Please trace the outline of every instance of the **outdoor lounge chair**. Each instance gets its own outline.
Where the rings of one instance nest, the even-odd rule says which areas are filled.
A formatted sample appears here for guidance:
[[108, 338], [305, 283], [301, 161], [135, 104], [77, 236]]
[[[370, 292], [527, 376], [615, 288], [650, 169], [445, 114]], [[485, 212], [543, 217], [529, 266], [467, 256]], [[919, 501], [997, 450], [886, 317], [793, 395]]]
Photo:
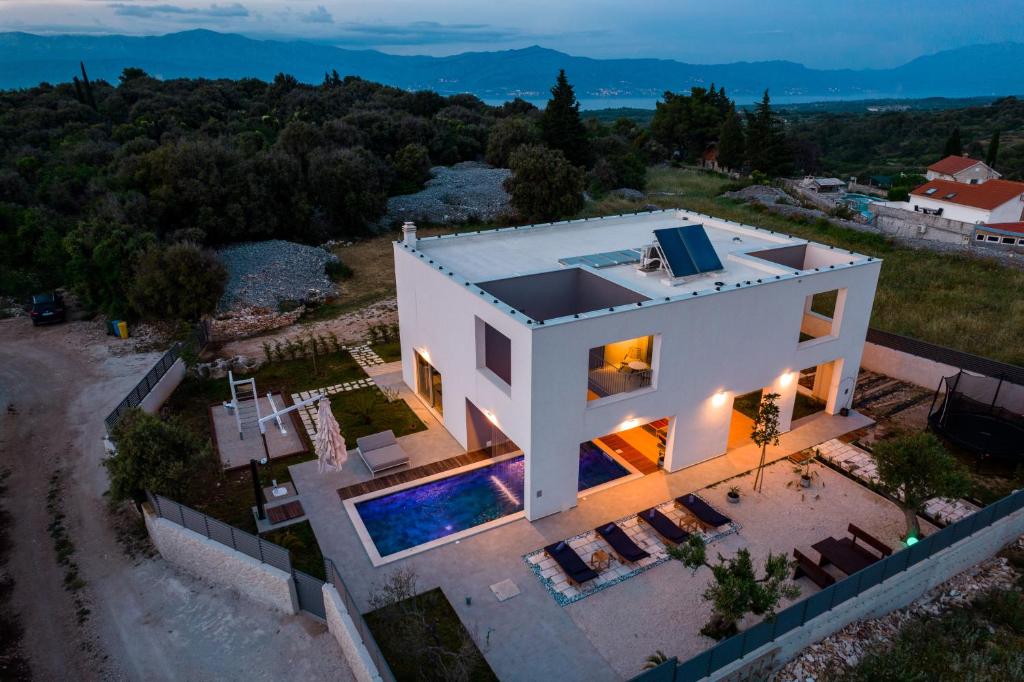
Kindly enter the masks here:
[[835, 583], [835, 578], [797, 549], [794, 549], [793, 553], [797, 564], [794, 575], [794, 580], [803, 576], [807, 577], [820, 587], [824, 589]]
[[650, 525], [663, 538], [674, 544], [680, 544], [687, 541], [691, 534], [681, 529], [666, 516], [655, 508], [650, 508], [639, 513], [638, 518]]
[[730, 518], [725, 516], [717, 511], [701, 498], [694, 494], [690, 493], [676, 498], [675, 501], [678, 506], [684, 509], [694, 516], [700, 524], [710, 529], [719, 527], [731, 522]]
[[649, 553], [642, 549], [624, 532], [622, 528], [613, 522], [611, 522], [595, 529], [598, 534], [605, 540], [623, 563], [631, 563], [649, 557]]
[[408, 464], [409, 460], [408, 456], [397, 442], [392, 430], [388, 430], [357, 439], [357, 452], [370, 471], [375, 475], [381, 471]]
[[588, 566], [578, 554], [565, 540], [548, 546], [544, 548], [544, 553], [555, 561], [567, 576], [570, 583], [579, 586], [583, 583], [598, 577], [598, 573]]

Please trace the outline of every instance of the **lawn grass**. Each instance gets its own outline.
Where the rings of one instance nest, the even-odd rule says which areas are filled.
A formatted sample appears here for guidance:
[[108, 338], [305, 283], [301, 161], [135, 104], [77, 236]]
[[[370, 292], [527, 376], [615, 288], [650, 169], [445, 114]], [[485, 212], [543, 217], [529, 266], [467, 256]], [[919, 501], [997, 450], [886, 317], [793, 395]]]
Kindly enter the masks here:
[[[303, 390], [334, 385], [363, 378], [367, 375], [346, 350], [317, 357], [315, 365], [312, 358], [301, 358], [293, 360], [274, 361], [263, 365], [256, 373], [249, 375], [256, 379], [257, 388], [262, 396], [268, 389], [290, 394]], [[226, 387], [226, 380], [222, 380]]]
[[398, 437], [425, 430], [426, 426], [416, 415], [404, 400], [398, 399], [389, 403], [377, 388], [368, 388], [334, 394], [331, 398], [332, 411], [339, 424], [341, 432], [352, 448], [356, 439], [382, 431], [391, 430]]
[[825, 409], [825, 403], [815, 398], [806, 395], [798, 391], [796, 395], [792, 419], [795, 420], [817, 413]]
[[393, 362], [401, 359], [401, 349], [400, 342], [396, 341], [392, 342], [371, 344], [371, 349], [375, 352], [386, 362]]
[[937, 682], [968, 680], [1020, 680], [1024, 674], [1024, 598], [1019, 592], [994, 589], [977, 598], [970, 607], [954, 609], [938, 617], [917, 616], [903, 627], [891, 645], [878, 647], [864, 656], [854, 668], [830, 678], [842, 682], [880, 682], [912, 680], [933, 680]]
[[[427, 681], [447, 679], [425, 653], [402, 645], [406, 638], [395, 635], [401, 628], [403, 614], [411, 610], [422, 611], [436, 643], [450, 655], [455, 656], [466, 635], [466, 630], [460, 619], [439, 587], [410, 598], [411, 605], [399, 602], [365, 614], [365, 618], [396, 680], [403, 682], [408, 680]], [[471, 659], [471, 669], [467, 679], [473, 682], [490, 682], [498, 679], [479, 650], [474, 645], [471, 651], [462, 653]]]
[[677, 196], [648, 196], [642, 203], [613, 198], [591, 203], [584, 209], [584, 215], [603, 215], [636, 211], [646, 202], [666, 208], [680, 207], [813, 240], [884, 259], [871, 320], [872, 327], [1018, 365], [1024, 365], [1024, 271], [1002, 265], [995, 261], [952, 254], [942, 254], [900, 246], [883, 236], [820, 224], [801, 223], [740, 202], [718, 198], [729, 181], [721, 176], [684, 169], [656, 167], [648, 171], [648, 192], [678, 192]]
[[309, 521], [303, 521], [275, 531], [264, 533], [262, 537], [289, 550], [293, 568], [326, 582], [326, 578], [323, 555]]

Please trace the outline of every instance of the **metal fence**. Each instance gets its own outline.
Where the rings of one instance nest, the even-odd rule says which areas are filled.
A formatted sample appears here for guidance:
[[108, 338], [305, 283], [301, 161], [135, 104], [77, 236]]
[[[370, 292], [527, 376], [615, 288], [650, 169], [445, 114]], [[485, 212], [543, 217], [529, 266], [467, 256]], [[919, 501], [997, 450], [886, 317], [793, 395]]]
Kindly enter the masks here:
[[691, 682], [704, 678], [825, 613], [884, 581], [929, 558], [953, 544], [964, 539], [1012, 513], [1024, 508], [1024, 490], [1012, 494], [888, 557], [796, 603], [754, 626], [681, 663], [668, 662], [658, 667], [658, 673], [648, 672], [633, 680], [664, 680], [668, 682]]
[[393, 682], [395, 679], [373, 635], [336, 567], [330, 558], [325, 558], [325, 570], [328, 582], [333, 585], [339, 594], [343, 603], [353, 622], [373, 662], [382, 678], [386, 682]]

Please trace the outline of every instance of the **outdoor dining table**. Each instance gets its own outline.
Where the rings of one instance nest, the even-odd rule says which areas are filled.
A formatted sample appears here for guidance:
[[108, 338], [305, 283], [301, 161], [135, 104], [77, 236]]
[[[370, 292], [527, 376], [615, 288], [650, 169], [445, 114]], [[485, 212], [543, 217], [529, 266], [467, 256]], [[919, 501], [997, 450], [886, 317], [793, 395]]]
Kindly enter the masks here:
[[880, 560], [863, 551], [859, 551], [852, 543], [846, 542], [830, 537], [811, 545], [821, 556], [820, 566], [832, 562], [839, 570], [848, 575], [852, 574]]

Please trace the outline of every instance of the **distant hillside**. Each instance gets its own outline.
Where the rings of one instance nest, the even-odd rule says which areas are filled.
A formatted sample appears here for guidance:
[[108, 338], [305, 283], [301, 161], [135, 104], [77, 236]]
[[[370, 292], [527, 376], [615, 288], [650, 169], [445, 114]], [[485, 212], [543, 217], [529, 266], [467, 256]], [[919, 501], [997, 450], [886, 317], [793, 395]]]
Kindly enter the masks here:
[[698, 65], [662, 59], [594, 59], [574, 56], [536, 46], [517, 50], [464, 53], [447, 57], [395, 56], [372, 50], [352, 50], [311, 43], [254, 40], [238, 35], [196, 30], [151, 37], [58, 35], [42, 36], [24, 33], [0, 33], [0, 89], [31, 87], [41, 82], [64, 82], [77, 72], [77, 63], [84, 59], [92, 77], [113, 81], [125, 66], [135, 66], [164, 79], [182, 77], [272, 79], [278, 72], [290, 73], [303, 82], [318, 82], [330, 70], [408, 89], [431, 89], [444, 94], [470, 92], [484, 98], [536, 97], [545, 95], [558, 68], [566, 68], [581, 97], [657, 97], [665, 90], [686, 90], [694, 85], [723, 84], [732, 96], [751, 96], [769, 87], [774, 95], [867, 98], [879, 95], [909, 97], [962, 97], [1024, 93], [1024, 43], [1006, 43], [960, 48], [920, 57], [897, 68], [882, 70], [815, 70], [793, 62], [777, 61]]

